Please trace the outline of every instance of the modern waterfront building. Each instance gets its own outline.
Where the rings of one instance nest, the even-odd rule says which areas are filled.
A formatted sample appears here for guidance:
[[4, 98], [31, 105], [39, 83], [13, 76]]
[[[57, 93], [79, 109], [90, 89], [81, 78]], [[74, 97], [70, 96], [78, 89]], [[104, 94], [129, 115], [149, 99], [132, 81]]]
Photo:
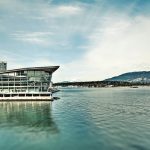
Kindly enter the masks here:
[[7, 70], [7, 62], [1, 61], [0, 62], [0, 72], [3, 72]]
[[39, 67], [21, 68], [19, 69], [7, 70], [7, 63], [5, 62], [0, 62], [0, 100], [11, 100], [15, 99], [22, 100], [46, 100], [50, 100], [52, 97], [52, 93], [56, 91], [52, 86], [52, 82], [51, 81], [52, 77], [52, 73], [58, 69], [59, 67], [60, 66], [55, 66]]

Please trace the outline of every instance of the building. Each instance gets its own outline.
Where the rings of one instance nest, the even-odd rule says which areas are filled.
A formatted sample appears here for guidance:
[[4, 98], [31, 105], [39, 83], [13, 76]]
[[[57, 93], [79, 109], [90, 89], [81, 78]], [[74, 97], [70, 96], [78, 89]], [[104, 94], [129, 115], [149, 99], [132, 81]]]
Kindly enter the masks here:
[[52, 93], [56, 91], [52, 86], [52, 82], [51, 81], [52, 77], [52, 73], [58, 69], [60, 67], [58, 66], [38, 67], [23, 68], [10, 70], [7, 70], [7, 63], [3, 62], [1, 62], [0, 65], [2, 69], [1, 68], [0, 77], [0, 100], [19, 99], [25, 100], [32, 99], [39, 100], [43, 99], [48, 100], [52, 98]]
[[7, 70], [7, 62], [1, 61], [0, 62], [0, 72], [3, 72]]

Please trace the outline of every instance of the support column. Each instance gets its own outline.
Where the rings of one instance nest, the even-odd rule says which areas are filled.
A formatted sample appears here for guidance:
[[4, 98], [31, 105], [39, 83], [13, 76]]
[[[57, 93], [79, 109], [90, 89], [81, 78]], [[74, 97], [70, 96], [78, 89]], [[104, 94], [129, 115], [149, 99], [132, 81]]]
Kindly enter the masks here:
[[35, 91], [35, 69], [34, 71], [34, 93]]
[[16, 91], [15, 86], [15, 71], [14, 74], [14, 93]]
[[8, 75], [8, 90], [10, 94], [10, 87], [9, 84], [10, 86], [9, 81], [10, 83], [9, 76], [9, 72]]
[[29, 92], [28, 81], [28, 69], [27, 72], [27, 92]]
[[21, 88], [22, 90], [21, 85], [21, 70], [19, 74], [20, 80], [20, 91], [22, 91]]

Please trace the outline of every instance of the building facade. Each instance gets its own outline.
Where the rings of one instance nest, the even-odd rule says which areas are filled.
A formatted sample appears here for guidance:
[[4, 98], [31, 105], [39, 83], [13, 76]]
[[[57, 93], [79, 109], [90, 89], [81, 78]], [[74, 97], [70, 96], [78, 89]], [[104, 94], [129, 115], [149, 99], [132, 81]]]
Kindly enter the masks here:
[[4, 61], [0, 61], [0, 72], [3, 72], [7, 70], [7, 62]]
[[[9, 97], [20, 96], [18, 97], [24, 96], [28, 97], [29, 96], [44, 96], [49, 95], [53, 92], [52, 89], [51, 78], [52, 80], [52, 73], [58, 69], [60, 67], [58, 66], [51, 66], [47, 67], [38, 67], [24, 68], [9, 70], [5, 70], [2, 72], [0, 72], [0, 97]], [[6, 65], [7, 67], [7, 64]]]

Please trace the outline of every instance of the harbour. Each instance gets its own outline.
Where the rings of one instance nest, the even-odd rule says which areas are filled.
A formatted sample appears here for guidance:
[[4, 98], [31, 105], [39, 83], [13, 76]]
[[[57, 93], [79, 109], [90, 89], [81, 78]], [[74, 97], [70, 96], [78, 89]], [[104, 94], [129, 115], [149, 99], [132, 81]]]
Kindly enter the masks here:
[[59, 93], [54, 94], [61, 99], [52, 102], [48, 101], [7, 102], [0, 102], [0, 149], [10, 150], [11, 149], [19, 150], [34, 149], [38, 150], [42, 149], [47, 150], [51, 149], [56, 150], [65, 149], [80, 150], [85, 149], [90, 150], [94, 148], [96, 150], [108, 150], [119, 149], [126, 150], [141, 149], [145, 150], [149, 149], [150, 145], [149, 141], [150, 135], [149, 131], [150, 129], [149, 123], [150, 119], [149, 111], [150, 105], [149, 87], [130, 88], [126, 87], [118, 88], [61, 88]]
[[150, 150], [150, 57], [150, 0], [0, 0], [0, 150]]

